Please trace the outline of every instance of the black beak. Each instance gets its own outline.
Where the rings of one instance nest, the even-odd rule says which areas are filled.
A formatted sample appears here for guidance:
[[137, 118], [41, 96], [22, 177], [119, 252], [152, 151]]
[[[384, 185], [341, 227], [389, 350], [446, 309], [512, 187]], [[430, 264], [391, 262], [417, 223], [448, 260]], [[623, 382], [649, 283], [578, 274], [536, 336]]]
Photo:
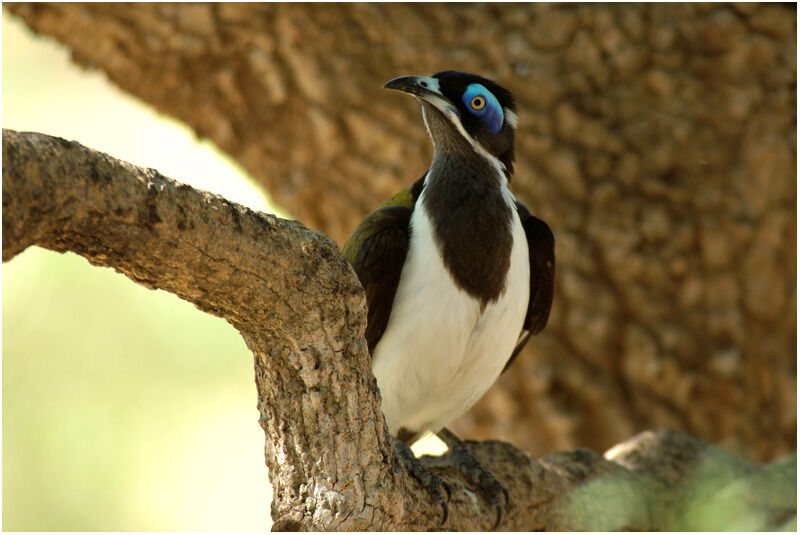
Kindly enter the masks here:
[[441, 92], [439, 88], [439, 82], [437, 78], [422, 76], [402, 76], [391, 80], [384, 85], [385, 88], [394, 90], [413, 95], [420, 101], [424, 101], [440, 111], [444, 116], [449, 116], [451, 120], [457, 120], [459, 113], [457, 109]]
[[427, 100], [434, 96], [442, 98], [442, 94], [438, 89], [438, 80], [430, 77], [420, 76], [401, 76], [388, 81], [384, 86], [384, 88], [390, 89], [410, 94]]

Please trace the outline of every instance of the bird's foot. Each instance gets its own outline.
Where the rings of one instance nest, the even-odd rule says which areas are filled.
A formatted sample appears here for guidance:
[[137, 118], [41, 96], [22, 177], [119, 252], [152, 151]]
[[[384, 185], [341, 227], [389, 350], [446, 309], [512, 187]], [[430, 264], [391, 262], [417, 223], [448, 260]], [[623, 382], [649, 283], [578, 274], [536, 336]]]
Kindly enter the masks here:
[[[496, 520], [491, 530], [496, 530], [502, 521], [504, 509], [509, 505], [509, 496], [507, 491], [494, 475], [483, 467], [469, 446], [446, 428], [436, 434], [446, 443], [450, 451], [448, 455], [452, 461], [452, 465], [464, 475], [472, 485], [478, 488], [489, 504], [496, 511]], [[505, 506], [501, 501], [501, 496], [503, 496]]]
[[443, 480], [428, 469], [418, 460], [409, 446], [405, 443], [395, 439], [394, 443], [396, 453], [409, 473], [426, 488], [429, 493], [442, 507], [443, 513], [441, 525], [445, 524], [448, 518], [448, 505], [452, 492], [450, 486]]

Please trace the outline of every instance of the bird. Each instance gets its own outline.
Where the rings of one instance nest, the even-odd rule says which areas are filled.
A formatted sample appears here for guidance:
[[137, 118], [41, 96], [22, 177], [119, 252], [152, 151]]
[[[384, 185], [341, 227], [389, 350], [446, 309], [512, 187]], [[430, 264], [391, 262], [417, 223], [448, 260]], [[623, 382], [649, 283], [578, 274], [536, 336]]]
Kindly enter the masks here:
[[470, 409], [514, 360], [531, 336], [545, 328], [552, 304], [555, 266], [554, 237], [550, 227], [513, 196], [509, 188], [514, 169], [517, 116], [513, 94], [493, 81], [478, 75], [450, 70], [427, 76], [401, 76], [388, 81], [384, 87], [414, 97], [420, 105], [423, 122], [435, 149], [430, 166], [419, 179], [390, 198], [358, 225], [342, 249], [365, 290], [368, 310], [366, 339], [388, 429], [397, 440], [396, 448], [408, 470], [434, 494], [444, 507], [443, 524], [447, 518], [447, 507], [442, 488], [450, 495], [449, 486], [422, 466], [407, 447], [427, 433], [436, 433], [459, 458], [457, 466], [475, 482], [497, 512], [496, 528], [503, 514], [499, 496], [508, 493], [446, 425]]

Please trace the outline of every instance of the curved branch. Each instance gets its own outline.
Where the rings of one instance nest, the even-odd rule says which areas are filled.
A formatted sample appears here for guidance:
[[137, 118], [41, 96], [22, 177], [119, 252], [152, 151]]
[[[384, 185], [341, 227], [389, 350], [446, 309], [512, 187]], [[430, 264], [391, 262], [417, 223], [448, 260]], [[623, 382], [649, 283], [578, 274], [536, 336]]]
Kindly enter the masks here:
[[[111, 267], [146, 287], [165, 289], [224, 319], [238, 329], [254, 355], [260, 422], [266, 433], [265, 455], [274, 491], [272, 510], [274, 529], [386, 530], [438, 528], [439, 507], [400, 466], [387, 433], [364, 338], [366, 310], [363, 292], [352, 270], [330, 239], [299, 224], [263, 214], [171, 180], [150, 169], [142, 169], [74, 143], [41, 134], [3, 130], [3, 261], [9, 260], [31, 245], [80, 254], [96, 265]], [[664, 518], [651, 513], [676, 500], [673, 490], [683, 480], [673, 475], [716, 449], [684, 435], [643, 435], [607, 460], [589, 451], [557, 454], [538, 462], [509, 444], [492, 441], [471, 444], [477, 455], [508, 489], [511, 501], [500, 529], [512, 530], [599, 529], [651, 529], [664, 526]], [[494, 514], [444, 458], [423, 460], [453, 488], [447, 529], [472, 530], [493, 525]], [[749, 475], [756, 467], [738, 459], [730, 473]], [[601, 493], [574, 492], [594, 488], [588, 481], [606, 482]], [[634, 505], [626, 508], [608, 502], [621, 496]]]
[[[365, 504], [376, 501], [377, 481], [393, 482], [398, 490], [409, 485], [391, 474], [391, 456], [363, 336], [366, 319], [363, 292], [354, 273], [330, 239], [297, 223], [260, 213], [164, 177], [152, 169], [141, 169], [78, 144], [40, 134], [3, 130], [3, 261], [8, 260], [30, 245], [78, 253], [95, 265], [111, 267], [143, 285], [172, 292], [207, 312], [220, 316], [237, 328], [255, 356], [261, 423], [267, 434], [267, 459], [275, 492], [274, 518], [291, 517], [317, 527], [336, 528], [357, 501], [365, 509], [360, 523], [351, 515], [348, 525], [354, 530], [377, 517]], [[341, 476], [361, 472], [364, 482], [357, 485]], [[331, 441], [348, 441], [328, 455]], [[313, 520], [304, 517], [309, 510], [317, 514]], [[329, 517], [321, 512], [331, 507]]]

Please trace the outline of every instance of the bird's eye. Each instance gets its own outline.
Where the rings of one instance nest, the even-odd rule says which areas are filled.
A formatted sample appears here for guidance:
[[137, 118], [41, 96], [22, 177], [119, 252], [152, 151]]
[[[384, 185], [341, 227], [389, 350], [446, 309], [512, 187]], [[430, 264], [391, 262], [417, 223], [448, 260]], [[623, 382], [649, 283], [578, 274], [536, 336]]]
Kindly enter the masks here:
[[470, 100], [470, 105], [473, 110], [480, 111], [485, 107], [486, 103], [485, 98], [479, 95], [474, 97]]
[[499, 133], [503, 127], [504, 118], [503, 109], [494, 94], [481, 84], [474, 83], [467, 86], [462, 96], [462, 102], [468, 112], [473, 116], [480, 120], [488, 131], [495, 134]]

